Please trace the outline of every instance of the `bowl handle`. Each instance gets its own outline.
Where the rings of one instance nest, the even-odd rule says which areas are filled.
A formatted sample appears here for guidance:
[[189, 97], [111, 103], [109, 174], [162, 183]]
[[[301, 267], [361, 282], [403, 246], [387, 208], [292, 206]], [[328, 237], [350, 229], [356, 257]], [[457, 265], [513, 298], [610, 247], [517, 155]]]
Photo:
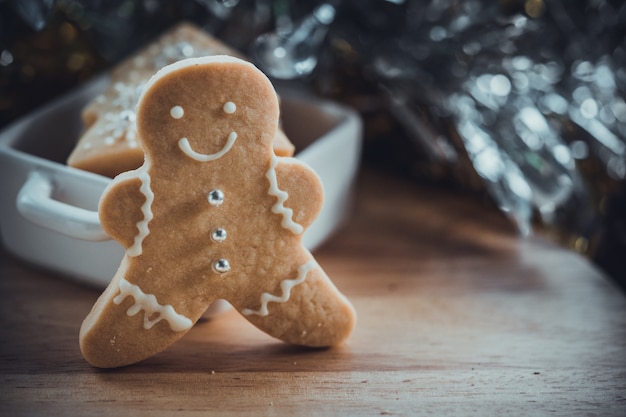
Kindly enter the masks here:
[[52, 198], [53, 184], [51, 179], [40, 171], [32, 171], [18, 193], [16, 203], [17, 209], [22, 216], [35, 224], [56, 232], [75, 238], [93, 241], [99, 241], [111, 239], [101, 227], [97, 211], [92, 211], [67, 204]]

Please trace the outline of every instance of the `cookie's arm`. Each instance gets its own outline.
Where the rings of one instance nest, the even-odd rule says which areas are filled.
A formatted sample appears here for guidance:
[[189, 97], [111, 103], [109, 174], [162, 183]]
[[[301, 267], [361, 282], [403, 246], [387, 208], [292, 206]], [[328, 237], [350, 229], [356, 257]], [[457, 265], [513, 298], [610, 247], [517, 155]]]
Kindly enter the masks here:
[[120, 242], [125, 248], [129, 248], [133, 243], [138, 231], [137, 224], [144, 219], [144, 215], [141, 209], [146, 200], [146, 196], [141, 192], [142, 181], [138, 176], [128, 173], [124, 173], [115, 178], [111, 184], [106, 188], [100, 200], [99, 207], [99, 213], [100, 221], [104, 230], [114, 239]]
[[273, 160], [273, 164], [277, 185], [279, 189], [287, 194], [287, 198], [284, 202], [284, 207], [294, 210], [292, 220], [306, 230], [310, 224], [314, 221], [322, 208], [324, 197], [323, 189], [321, 181], [318, 176], [310, 167], [294, 158], [277, 158]]

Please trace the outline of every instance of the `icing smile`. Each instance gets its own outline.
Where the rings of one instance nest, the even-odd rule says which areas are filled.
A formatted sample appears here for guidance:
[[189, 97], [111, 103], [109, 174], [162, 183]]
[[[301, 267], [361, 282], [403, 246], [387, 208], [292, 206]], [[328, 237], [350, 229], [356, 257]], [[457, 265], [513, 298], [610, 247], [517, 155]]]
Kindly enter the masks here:
[[231, 132], [226, 143], [222, 149], [216, 153], [208, 154], [199, 153], [192, 149], [188, 139], [185, 137], [181, 138], [178, 142], [179, 147], [187, 156], [200, 162], [205, 162], [217, 160], [229, 152], [237, 138], [236, 132]]

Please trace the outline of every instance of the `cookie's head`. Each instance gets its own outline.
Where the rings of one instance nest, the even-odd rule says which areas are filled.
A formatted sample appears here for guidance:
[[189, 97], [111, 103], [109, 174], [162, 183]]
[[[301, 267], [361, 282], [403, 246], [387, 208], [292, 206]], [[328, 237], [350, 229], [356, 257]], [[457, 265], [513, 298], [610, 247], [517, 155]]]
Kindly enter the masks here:
[[271, 151], [279, 116], [278, 101], [275, 90], [265, 75], [252, 64], [237, 58], [226, 56], [210, 56], [182, 60], [165, 67], [154, 75], [145, 86], [137, 107], [137, 126], [140, 141], [147, 157], [154, 159], [165, 155], [169, 158], [185, 155], [199, 161], [210, 161], [218, 159], [237, 148], [243, 142], [251, 142], [258, 146], [257, 152], [266, 153]]

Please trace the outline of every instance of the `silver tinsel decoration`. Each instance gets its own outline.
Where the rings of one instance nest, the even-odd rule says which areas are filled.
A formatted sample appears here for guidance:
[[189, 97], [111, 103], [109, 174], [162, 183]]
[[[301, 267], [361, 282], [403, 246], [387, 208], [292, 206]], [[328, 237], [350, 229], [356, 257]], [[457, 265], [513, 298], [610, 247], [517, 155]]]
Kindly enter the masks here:
[[[603, 259], [619, 260], [613, 270], [624, 274], [621, 259], [626, 250], [626, 78], [626, 5], [620, 0], [345, 0], [302, 2], [286, 0], [192, 0], [169, 2], [162, 0], [116, 0], [105, 2], [82, 0], [12, 0], [0, 5], [11, 9], [35, 31], [44, 27], [55, 6], [93, 38], [98, 54], [113, 64], [179, 20], [190, 20], [232, 46], [246, 52], [269, 76], [310, 88], [319, 94], [354, 105], [364, 116], [366, 127], [365, 159], [415, 175], [428, 179], [447, 178], [468, 189], [485, 191], [525, 236], [539, 229], [578, 250]], [[20, 64], [7, 42], [0, 44], [0, 65], [7, 73]], [[378, 124], [382, 113], [390, 119]]]

